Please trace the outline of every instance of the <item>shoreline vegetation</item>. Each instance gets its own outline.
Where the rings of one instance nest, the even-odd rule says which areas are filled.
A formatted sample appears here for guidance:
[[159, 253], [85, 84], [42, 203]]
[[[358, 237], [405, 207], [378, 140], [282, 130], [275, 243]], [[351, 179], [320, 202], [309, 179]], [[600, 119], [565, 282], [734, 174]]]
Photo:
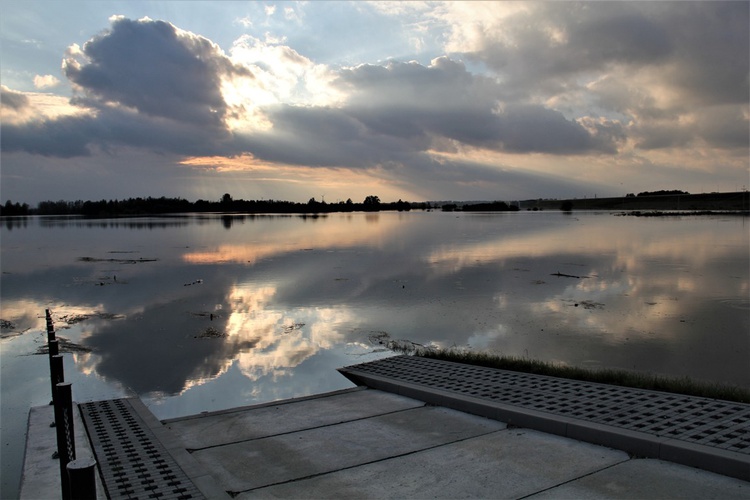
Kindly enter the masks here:
[[750, 388], [694, 380], [688, 377], [677, 378], [612, 369], [591, 369], [531, 359], [527, 357], [511, 356], [489, 351], [474, 351], [469, 348], [453, 347], [445, 349], [434, 346], [418, 344], [407, 340], [393, 339], [387, 332], [379, 332], [370, 336], [370, 343], [382, 345], [387, 350], [401, 354], [511, 371], [639, 389], [649, 390], [750, 404]]
[[378, 196], [368, 195], [360, 204], [349, 199], [330, 203], [312, 198], [306, 203], [277, 200], [254, 200], [234, 199], [228, 192], [216, 201], [199, 200], [192, 202], [182, 198], [130, 198], [125, 200], [73, 201], [42, 201], [34, 209], [26, 203], [13, 203], [10, 199], [0, 206], [0, 216], [54, 215], [72, 215], [94, 218], [129, 217], [189, 213], [258, 214], [314, 214], [344, 212], [363, 212], [429, 210], [440, 210], [448, 212], [504, 212], [558, 210], [569, 212], [576, 210], [603, 210], [624, 212], [618, 215], [647, 216], [750, 215], [750, 192], [745, 190], [736, 192], [692, 194], [680, 191], [660, 191], [629, 194], [622, 197], [570, 199], [540, 199], [505, 201], [442, 201], [412, 202], [399, 200], [395, 202], [382, 202]]
[[525, 358], [482, 352], [453, 349], [441, 350], [432, 348], [413, 346], [405, 346], [397, 343], [388, 347], [393, 351], [428, 358], [512, 371], [634, 388], [737, 402], [750, 404], [750, 390], [739, 387], [695, 381], [687, 377], [679, 378], [672, 378], [648, 374], [643, 374], [622, 370], [606, 369], [596, 370], [557, 364]]

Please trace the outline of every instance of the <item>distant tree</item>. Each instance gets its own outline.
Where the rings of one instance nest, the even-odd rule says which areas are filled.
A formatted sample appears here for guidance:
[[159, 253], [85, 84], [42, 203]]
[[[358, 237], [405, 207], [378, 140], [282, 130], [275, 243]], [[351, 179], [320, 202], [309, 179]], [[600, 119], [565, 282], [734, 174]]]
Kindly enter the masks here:
[[560, 210], [567, 212], [571, 212], [573, 208], [573, 204], [571, 200], [565, 200], [561, 203], [560, 208]]
[[221, 204], [224, 205], [229, 205], [233, 202], [233, 198], [232, 197], [229, 193], [225, 193], [222, 197], [220, 201]]
[[363, 202], [363, 210], [368, 211], [379, 211], [381, 203], [379, 197], [374, 195], [369, 195], [371, 196], [367, 196]]
[[687, 195], [690, 193], [686, 191], [676, 190], [661, 190], [659, 191], [645, 191], [637, 194], [638, 197], [645, 196], [653, 196], [674, 195]]
[[367, 196], [363, 202], [364, 205], [379, 205], [381, 202], [378, 196], [372, 195], [368, 196]]
[[29, 215], [29, 205], [25, 203], [21, 204], [17, 202], [13, 203], [11, 200], [7, 200], [4, 206], [0, 206], [0, 215], [7, 216]]

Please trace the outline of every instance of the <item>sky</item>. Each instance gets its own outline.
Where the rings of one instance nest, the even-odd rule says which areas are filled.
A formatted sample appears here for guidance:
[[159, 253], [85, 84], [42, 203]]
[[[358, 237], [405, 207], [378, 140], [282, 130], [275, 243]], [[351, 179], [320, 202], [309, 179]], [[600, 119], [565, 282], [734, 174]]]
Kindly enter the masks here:
[[674, 188], [693, 193], [742, 190], [750, 187], [750, 2], [415, 2], [76, 1], [0, 0], [0, 103], [0, 200], [34, 204], [47, 200], [91, 200], [162, 196], [218, 201], [225, 192], [237, 199], [316, 200], [330, 203], [376, 195], [383, 201], [482, 200], [603, 197]]

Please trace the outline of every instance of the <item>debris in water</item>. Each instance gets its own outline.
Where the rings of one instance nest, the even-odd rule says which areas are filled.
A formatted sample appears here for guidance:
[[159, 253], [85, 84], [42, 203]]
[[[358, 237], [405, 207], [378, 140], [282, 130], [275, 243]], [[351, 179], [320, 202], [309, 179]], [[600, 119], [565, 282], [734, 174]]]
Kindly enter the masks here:
[[301, 329], [306, 324], [304, 323], [293, 323], [295, 324], [285, 325], [282, 333], [287, 334], [292, 332], [292, 331]]
[[[79, 344], [77, 344], [63, 337], [57, 337], [59, 353], [87, 353], [92, 352], [92, 348]], [[34, 354], [36, 355], [49, 354], [49, 346], [46, 342], [40, 346]]]
[[557, 273], [553, 273], [551, 274], [552, 276], [565, 277], [580, 279], [584, 278], [588, 278], [588, 276], [581, 276], [566, 274], [558, 272]]
[[209, 327], [204, 330], [198, 335], [193, 338], [223, 338], [228, 336], [227, 333], [218, 331], [218, 330], [212, 327]]

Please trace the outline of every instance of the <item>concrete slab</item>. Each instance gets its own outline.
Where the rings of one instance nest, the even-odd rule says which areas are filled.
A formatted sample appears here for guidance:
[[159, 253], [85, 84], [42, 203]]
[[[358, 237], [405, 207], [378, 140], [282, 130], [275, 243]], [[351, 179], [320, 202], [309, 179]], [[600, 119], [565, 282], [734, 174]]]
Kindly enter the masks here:
[[681, 499], [711, 500], [738, 499], [750, 499], [750, 483], [737, 479], [657, 459], [633, 459], [628, 461], [575, 480], [530, 497], [536, 500], [570, 498], [582, 500], [607, 498], [612, 499], [640, 499], [644, 500]]
[[[182, 446], [190, 451], [317, 427], [325, 426], [423, 406], [423, 402], [379, 391], [368, 391], [362, 388], [355, 389], [326, 394], [321, 396], [296, 399], [181, 418], [166, 420], [165, 424], [179, 439]], [[293, 405], [294, 411], [289, 411], [289, 405]]]
[[629, 459], [627, 453], [526, 429], [505, 429], [482, 436], [439, 446], [409, 454], [301, 480], [245, 492], [236, 498], [242, 499], [265, 498], [519, 498], [554, 487], [571, 479], [585, 476]]
[[672, 461], [750, 482], [750, 404], [741, 403], [559, 378], [463, 364], [414, 356], [396, 356], [339, 369], [342, 374], [357, 384], [395, 393], [430, 403], [498, 419], [511, 425], [527, 427], [625, 451], [638, 456]]
[[424, 406], [347, 422], [196, 451], [192, 454], [219, 482], [231, 494], [274, 484], [287, 482], [392, 458], [488, 434], [506, 428], [502, 423], [444, 408]]
[[[29, 412], [27, 436], [23, 472], [19, 499], [37, 500], [61, 497], [60, 465], [58, 460], [52, 458], [53, 453], [57, 450], [56, 429], [49, 426], [54, 420], [54, 409], [52, 405], [31, 408]], [[76, 458], [80, 459], [93, 457], [84, 426], [77, 408], [73, 413], [73, 421], [76, 449]], [[97, 475], [97, 491], [101, 494], [104, 490], [102, 485]]]

